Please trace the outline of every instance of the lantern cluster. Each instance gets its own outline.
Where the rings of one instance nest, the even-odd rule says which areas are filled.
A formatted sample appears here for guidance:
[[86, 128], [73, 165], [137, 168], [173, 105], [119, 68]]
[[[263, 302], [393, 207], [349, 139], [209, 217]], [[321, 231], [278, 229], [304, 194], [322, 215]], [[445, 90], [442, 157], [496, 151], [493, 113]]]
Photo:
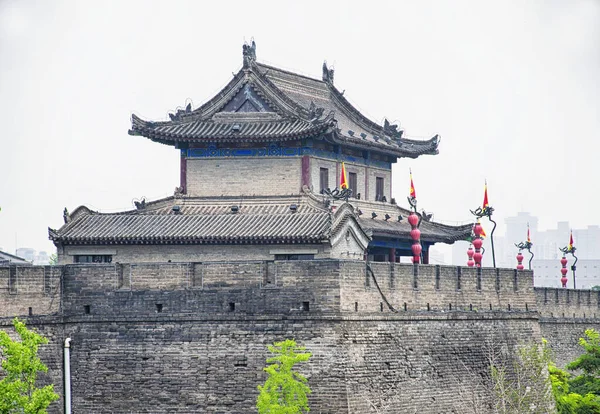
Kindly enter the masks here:
[[473, 255], [473, 259], [476, 267], [481, 267], [481, 265], [483, 254], [481, 253], [481, 249], [483, 244], [483, 240], [481, 236], [483, 229], [481, 225], [478, 221], [474, 226], [473, 230], [475, 237], [472, 243], [475, 249], [475, 251]]
[[474, 253], [475, 253], [472, 246], [470, 245], [467, 251], [468, 258], [467, 265], [468, 267], [472, 267], [475, 265], [475, 261], [473, 259]]
[[410, 233], [411, 237], [413, 241], [411, 248], [413, 255], [413, 263], [418, 264], [420, 261], [420, 257], [422, 249], [420, 242], [420, 236], [421, 232], [418, 228], [419, 217], [412, 211], [408, 218], [408, 221], [412, 229]]
[[561, 270], [562, 278], [560, 279], [562, 284], [562, 288], [566, 288], [568, 280], [569, 279], [565, 276], [568, 272], [567, 265], [568, 261], [564, 255], [563, 256], [560, 261], [560, 262], [562, 266]]
[[524, 269], [524, 265], [522, 264], [524, 257], [521, 251], [520, 249], [516, 257], [518, 263], [517, 266], [517, 270], [522, 270]]

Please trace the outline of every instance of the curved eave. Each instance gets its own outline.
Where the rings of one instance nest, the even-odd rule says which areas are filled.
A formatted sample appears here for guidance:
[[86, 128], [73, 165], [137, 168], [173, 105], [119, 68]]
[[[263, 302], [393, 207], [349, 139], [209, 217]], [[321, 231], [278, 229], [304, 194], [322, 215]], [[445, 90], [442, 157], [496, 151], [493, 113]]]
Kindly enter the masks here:
[[[444, 243], [451, 244], [457, 241], [465, 240], [471, 235], [472, 225], [470, 224], [459, 226], [450, 226], [439, 223], [431, 222], [423, 222], [420, 227], [421, 233], [421, 241], [431, 243]], [[410, 239], [410, 230], [401, 228], [394, 228], [391, 223], [389, 228], [375, 227], [377, 226], [370, 227], [366, 224], [368, 234], [372, 237], [397, 238]]]
[[345, 136], [337, 132], [331, 135], [334, 142], [339, 144], [350, 145], [365, 150], [375, 151], [398, 157], [416, 158], [421, 155], [437, 155], [439, 152], [438, 148], [439, 144], [439, 136], [437, 135], [426, 141], [410, 140], [406, 140], [402, 139], [399, 146], [394, 146], [382, 143], [381, 144], [366, 141], [359, 138]]
[[[330, 132], [335, 126], [331, 115], [313, 123], [302, 120], [265, 122], [250, 124], [241, 124], [240, 131], [233, 131], [233, 123], [221, 123], [196, 121], [188, 123], [164, 123], [158, 124], [144, 120], [132, 114], [132, 128], [128, 131], [130, 135], [142, 136], [167, 145], [175, 145], [179, 143], [202, 142], [237, 142], [286, 141], [300, 139]], [[163, 131], [169, 128], [176, 131]]]
[[295, 237], [227, 237], [223, 238], [217, 237], [152, 237], [126, 238], [115, 237], [97, 238], [79, 238], [61, 237], [49, 238], [55, 243], [59, 243], [65, 245], [170, 245], [174, 244], [183, 245], [220, 245], [259, 244], [315, 244], [327, 242], [328, 238], [322, 235], [317, 236]]

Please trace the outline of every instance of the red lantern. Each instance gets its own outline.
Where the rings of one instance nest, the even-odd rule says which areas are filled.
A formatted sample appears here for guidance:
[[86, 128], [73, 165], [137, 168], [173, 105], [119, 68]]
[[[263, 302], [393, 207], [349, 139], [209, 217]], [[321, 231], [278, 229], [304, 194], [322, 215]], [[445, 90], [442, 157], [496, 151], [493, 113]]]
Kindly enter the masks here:
[[562, 284], [562, 287], [565, 288], [568, 280], [566, 277], [566, 275], [568, 272], [566, 265], [567, 265], [568, 261], [565, 256], [563, 256], [560, 261], [562, 267], [561, 270], [562, 278], [560, 279]]
[[480, 267], [483, 255], [483, 254], [479, 252], [475, 252], [473, 258], [478, 267]]
[[481, 225], [478, 221], [473, 228], [474, 233], [478, 239], [481, 235], [483, 230]]
[[470, 257], [467, 263], [468, 268], [469, 267], [473, 267], [475, 265], [475, 261], [471, 258]]
[[417, 228], [416, 228], [412, 230], [411, 231], [410, 233], [412, 240], [417, 241], [420, 239], [420, 235], [421, 233], [419, 229]]
[[418, 217], [415, 213], [411, 213], [408, 218], [408, 220], [409, 224], [413, 227], [416, 227], [418, 223]]
[[413, 263], [418, 264], [420, 261], [420, 256], [422, 249], [420, 242], [420, 237], [421, 233], [417, 226], [418, 226], [419, 220], [418, 216], [412, 211], [408, 218], [408, 221], [412, 228], [410, 233], [413, 243], [411, 247], [413, 254]]
[[475, 238], [472, 243], [476, 250], [481, 249], [483, 242], [483, 240], [479, 238]]
[[412, 252], [415, 257], [419, 257], [421, 253], [422, 249], [421, 245], [416, 243], [411, 246]]
[[524, 266], [522, 264], [522, 262], [524, 257], [521, 252], [522, 251], [519, 251], [516, 257], [518, 262], [517, 266], [517, 270], [523, 270], [524, 268]]

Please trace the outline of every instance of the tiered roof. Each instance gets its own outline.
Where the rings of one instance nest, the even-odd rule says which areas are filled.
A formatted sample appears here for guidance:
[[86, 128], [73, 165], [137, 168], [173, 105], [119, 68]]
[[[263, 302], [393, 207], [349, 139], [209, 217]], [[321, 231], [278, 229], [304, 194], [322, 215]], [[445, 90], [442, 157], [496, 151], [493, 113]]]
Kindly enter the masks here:
[[191, 105], [170, 115], [171, 120], [160, 122], [146, 121], [132, 114], [132, 124], [129, 134], [140, 135], [161, 143], [185, 148], [192, 144], [204, 142], [238, 142], [265, 141], [274, 142], [312, 137], [323, 138], [335, 143], [366, 150], [376, 151], [393, 156], [414, 158], [424, 154], [438, 154], [439, 135], [425, 141], [406, 139], [396, 125], [390, 125], [386, 120], [382, 126], [370, 120], [359, 112], [333, 84], [333, 71], [324, 64], [322, 81], [256, 62], [254, 50], [250, 55], [245, 47], [244, 65], [218, 94], [199, 108], [193, 109]]

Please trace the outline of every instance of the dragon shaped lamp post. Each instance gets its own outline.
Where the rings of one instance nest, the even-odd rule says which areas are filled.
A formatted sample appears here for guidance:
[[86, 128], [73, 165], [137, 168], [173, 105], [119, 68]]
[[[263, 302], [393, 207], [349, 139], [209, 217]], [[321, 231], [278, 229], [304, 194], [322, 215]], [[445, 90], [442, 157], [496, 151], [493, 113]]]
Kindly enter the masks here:
[[481, 250], [483, 242], [481, 236], [483, 229], [479, 221], [474, 225], [473, 230], [475, 237], [472, 243], [475, 248], [475, 252], [473, 255], [473, 259], [477, 268], [481, 267], [483, 254], [482, 254]]
[[[529, 239], [525, 242], [522, 242], [514, 245], [519, 249], [519, 252], [517, 256], [517, 261], [518, 259], [519, 261], [518, 256], [521, 255], [521, 262], [523, 259], [521, 251], [523, 250], [527, 250], [531, 256], [529, 260], [528, 269], [531, 270], [531, 265], [534, 254], [531, 250], [531, 248], [533, 244]], [[523, 270], [518, 267], [516, 268], [520, 270]]]
[[489, 206], [487, 192], [487, 181], [485, 185], [484, 198], [483, 205], [475, 210], [470, 210], [473, 215], [477, 217], [478, 220], [483, 217], [487, 217], [489, 221], [493, 223], [493, 228], [490, 234], [490, 238], [492, 250], [493, 267], [496, 268], [494, 242], [493, 235], [496, 228], [497, 224], [492, 218], [494, 207]]
[[561, 272], [563, 276], [561, 280], [563, 287], [566, 287], [567, 280], [566, 275], [568, 271], [566, 267], [567, 261], [566, 254], [571, 254], [575, 260], [571, 268], [573, 276], [573, 289], [576, 289], [576, 264], [579, 258], [575, 255], [576, 247], [574, 246], [572, 233], [571, 233], [569, 245], [563, 248], [558, 249], [563, 253], [563, 257], [561, 259], [562, 269], [561, 267]]
[[473, 259], [474, 253], [475, 253], [472, 246], [469, 246], [467, 253], [468, 258], [467, 265], [468, 267], [472, 267], [475, 265], [475, 261]]

